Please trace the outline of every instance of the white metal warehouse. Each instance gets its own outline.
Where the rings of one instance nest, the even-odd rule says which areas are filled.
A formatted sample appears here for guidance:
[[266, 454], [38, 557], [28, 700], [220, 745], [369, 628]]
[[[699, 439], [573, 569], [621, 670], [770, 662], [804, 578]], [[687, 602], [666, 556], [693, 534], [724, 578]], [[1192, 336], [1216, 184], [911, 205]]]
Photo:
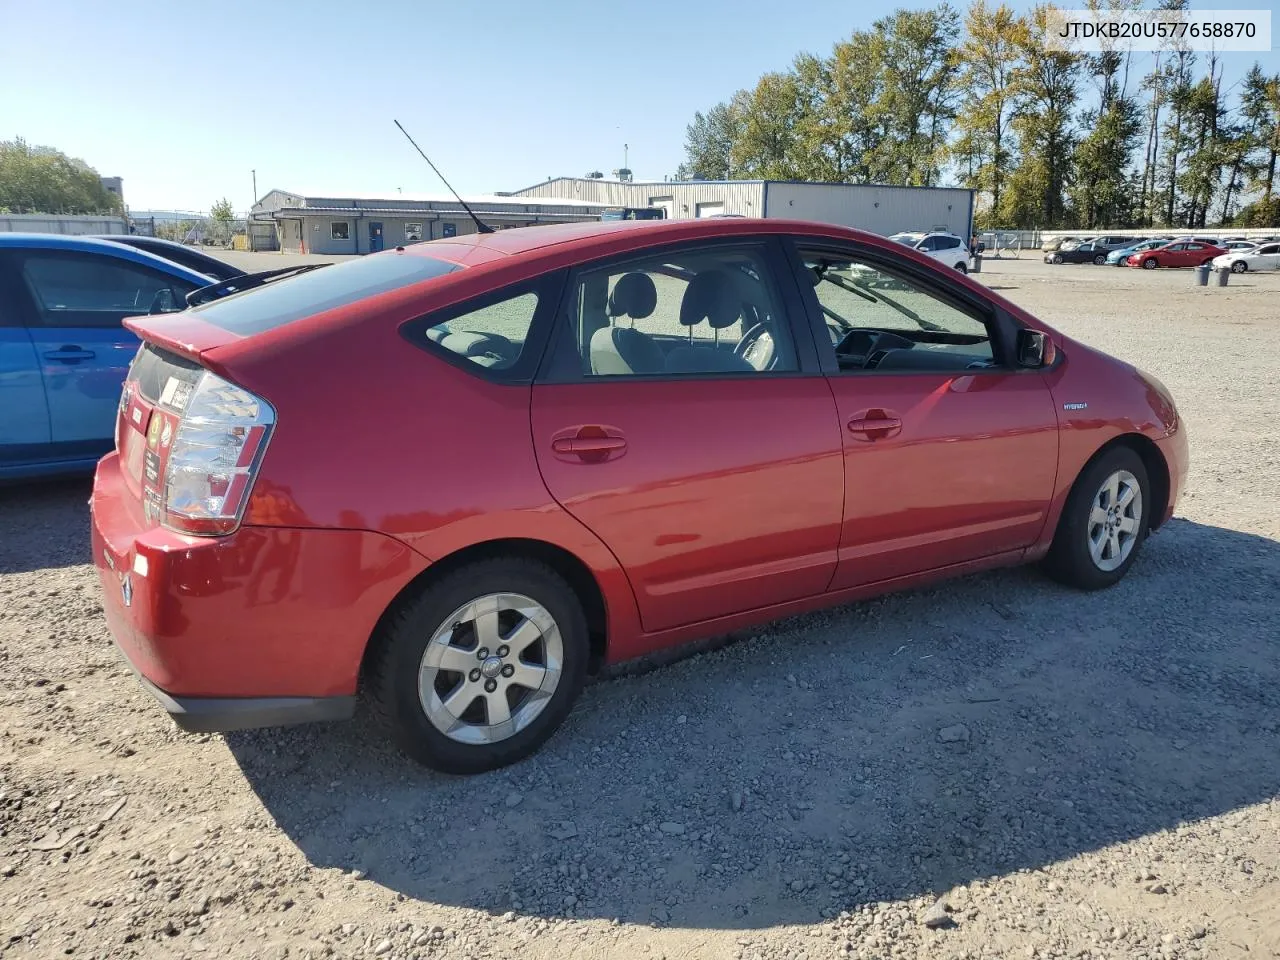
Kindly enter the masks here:
[[565, 177], [553, 179], [513, 192], [512, 197], [570, 200], [624, 207], [661, 207], [669, 218], [683, 219], [732, 214], [744, 216], [811, 220], [841, 224], [884, 235], [911, 230], [946, 230], [966, 238], [972, 234], [974, 191], [960, 188], [906, 187], [816, 182], [752, 180], [714, 181], [657, 181], [635, 182]]
[[[313, 195], [273, 189], [253, 205], [248, 226], [254, 250], [279, 249], [287, 253], [364, 254], [405, 244], [476, 232], [475, 226], [452, 194], [397, 194], [393, 196]], [[498, 229], [550, 223], [600, 219], [602, 206], [569, 198], [530, 198], [479, 194], [463, 198], [484, 223]]]

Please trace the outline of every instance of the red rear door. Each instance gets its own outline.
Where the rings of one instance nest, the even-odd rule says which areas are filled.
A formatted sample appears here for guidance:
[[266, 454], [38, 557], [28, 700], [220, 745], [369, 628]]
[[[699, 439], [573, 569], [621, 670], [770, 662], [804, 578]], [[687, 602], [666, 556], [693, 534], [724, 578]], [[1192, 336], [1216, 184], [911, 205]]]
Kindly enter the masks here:
[[538, 463], [551, 494], [610, 547], [632, 581], [645, 631], [660, 630], [823, 593], [835, 568], [844, 490], [840, 436], [830, 389], [816, 368], [812, 339], [798, 345], [787, 316], [799, 306], [796, 290], [779, 285], [767, 244], [740, 244], [682, 251], [582, 272], [571, 281], [552, 370], [533, 387], [532, 428]]

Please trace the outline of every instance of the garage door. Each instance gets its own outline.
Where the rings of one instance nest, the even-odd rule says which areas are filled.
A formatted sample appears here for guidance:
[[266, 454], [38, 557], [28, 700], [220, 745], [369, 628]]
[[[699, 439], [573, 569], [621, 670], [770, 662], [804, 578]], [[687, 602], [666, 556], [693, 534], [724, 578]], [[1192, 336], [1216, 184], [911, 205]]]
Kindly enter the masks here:
[[696, 217], [702, 218], [724, 213], [724, 204], [721, 200], [720, 202], [714, 202], [698, 203], [696, 206]]

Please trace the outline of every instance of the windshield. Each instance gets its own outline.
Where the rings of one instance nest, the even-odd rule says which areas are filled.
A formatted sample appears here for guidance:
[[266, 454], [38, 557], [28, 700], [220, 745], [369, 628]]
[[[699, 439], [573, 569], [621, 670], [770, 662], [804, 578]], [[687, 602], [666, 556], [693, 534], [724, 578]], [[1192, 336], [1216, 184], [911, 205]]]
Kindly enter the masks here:
[[923, 239], [924, 234], [914, 233], [897, 233], [889, 237], [890, 240], [909, 246], [913, 247]]

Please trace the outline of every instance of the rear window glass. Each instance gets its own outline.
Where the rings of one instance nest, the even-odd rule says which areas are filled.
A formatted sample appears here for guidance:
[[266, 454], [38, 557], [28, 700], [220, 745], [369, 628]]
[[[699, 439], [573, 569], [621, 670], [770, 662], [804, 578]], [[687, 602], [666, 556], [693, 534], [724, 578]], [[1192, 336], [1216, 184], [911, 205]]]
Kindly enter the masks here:
[[194, 307], [190, 310], [204, 321], [240, 335], [255, 334], [381, 293], [460, 270], [458, 265], [424, 256], [393, 253], [361, 257], [267, 283], [262, 286]]

